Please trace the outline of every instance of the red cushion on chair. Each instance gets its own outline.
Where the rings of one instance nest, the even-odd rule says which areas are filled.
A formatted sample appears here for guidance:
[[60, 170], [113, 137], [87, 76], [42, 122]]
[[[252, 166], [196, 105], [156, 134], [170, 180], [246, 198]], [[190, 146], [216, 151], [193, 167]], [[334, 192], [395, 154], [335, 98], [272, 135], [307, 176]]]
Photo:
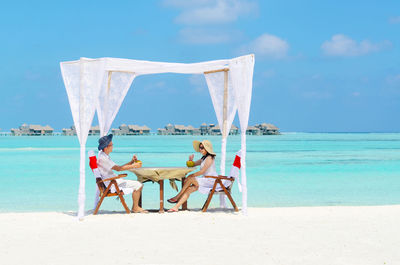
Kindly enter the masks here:
[[97, 168], [97, 160], [96, 156], [91, 156], [93, 157], [89, 157], [89, 164], [91, 169], [93, 170]]

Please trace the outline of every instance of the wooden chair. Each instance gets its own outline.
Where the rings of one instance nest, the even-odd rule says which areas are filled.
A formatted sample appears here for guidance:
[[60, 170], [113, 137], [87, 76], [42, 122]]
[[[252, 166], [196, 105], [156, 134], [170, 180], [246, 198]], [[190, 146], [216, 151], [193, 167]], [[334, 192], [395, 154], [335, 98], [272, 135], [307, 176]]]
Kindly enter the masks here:
[[[202, 208], [202, 212], [206, 212], [209, 205], [214, 194], [225, 194], [229, 199], [235, 211], [238, 212], [238, 208], [233, 199], [231, 195], [231, 190], [234, 182], [234, 178], [220, 175], [218, 177], [212, 176], [205, 176], [205, 178], [211, 178], [215, 179], [215, 181], [213, 187], [209, 193], [208, 197], [205, 203]], [[227, 187], [223, 186], [222, 180], [230, 180], [231, 184]], [[222, 191], [216, 191], [217, 185], [219, 183], [221, 188], [222, 186]]]
[[[128, 175], [126, 174], [120, 174], [118, 176], [102, 180], [101, 178], [96, 178], [96, 181], [100, 194], [99, 193], [100, 198], [99, 202], [98, 202], [94, 212], [93, 211], [93, 215], [96, 215], [99, 209], [101, 204], [103, 201], [105, 197], [109, 197], [118, 196], [123, 206], [128, 214], [130, 213], [128, 206], [127, 206], [123, 197], [124, 193], [118, 186], [116, 179], [120, 178], [125, 177]], [[113, 184], [115, 187], [116, 192], [111, 192], [111, 188]], [[109, 186], [108, 184], [107, 188], [103, 182], [110, 181]]]

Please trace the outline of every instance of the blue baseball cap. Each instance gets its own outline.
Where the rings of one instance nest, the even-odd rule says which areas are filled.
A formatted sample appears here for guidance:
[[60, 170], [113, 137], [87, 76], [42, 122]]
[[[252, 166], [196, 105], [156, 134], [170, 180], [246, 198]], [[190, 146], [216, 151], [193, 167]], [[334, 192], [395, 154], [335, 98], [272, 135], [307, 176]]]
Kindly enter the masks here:
[[109, 135], [101, 137], [98, 141], [99, 145], [98, 146], [98, 150], [102, 150], [107, 147], [112, 140], [113, 135], [111, 134], [109, 134]]

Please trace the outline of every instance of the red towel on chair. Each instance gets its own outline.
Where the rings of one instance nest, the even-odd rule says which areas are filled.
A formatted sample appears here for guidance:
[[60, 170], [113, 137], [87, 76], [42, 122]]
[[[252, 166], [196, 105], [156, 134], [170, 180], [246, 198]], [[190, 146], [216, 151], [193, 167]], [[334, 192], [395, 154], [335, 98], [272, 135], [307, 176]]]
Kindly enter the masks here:
[[233, 164], [233, 165], [230, 172], [230, 177], [235, 177], [233, 178], [237, 179], [238, 187], [240, 192], [242, 191], [241, 186], [239, 179], [241, 164], [241, 151], [238, 151], [236, 154]]

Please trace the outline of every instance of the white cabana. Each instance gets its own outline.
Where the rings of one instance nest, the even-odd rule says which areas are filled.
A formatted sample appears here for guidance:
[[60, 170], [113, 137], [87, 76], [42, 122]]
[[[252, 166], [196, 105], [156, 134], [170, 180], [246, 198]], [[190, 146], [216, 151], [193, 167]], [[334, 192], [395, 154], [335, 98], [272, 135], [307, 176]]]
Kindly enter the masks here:
[[[230, 59], [188, 64], [157, 62], [112, 58], [102, 58], [96, 59], [82, 58], [76, 61], [62, 62], [60, 64], [62, 75], [67, 92], [75, 127], [80, 144], [80, 182], [78, 200], [79, 205], [78, 218], [82, 219], [84, 215], [85, 197], [85, 149], [88, 133], [96, 110], [98, 115], [101, 137], [107, 134], [135, 77], [140, 75], [164, 73], [199, 74], [204, 74], [222, 134], [220, 174], [225, 174], [226, 144], [228, 135], [237, 110], [240, 124], [241, 134], [242, 165], [240, 182], [242, 193], [242, 212], [247, 215], [246, 157], [246, 131], [248, 124], [252, 91], [252, 83], [254, 64], [254, 54]], [[220, 204], [224, 204], [223, 199]]]

